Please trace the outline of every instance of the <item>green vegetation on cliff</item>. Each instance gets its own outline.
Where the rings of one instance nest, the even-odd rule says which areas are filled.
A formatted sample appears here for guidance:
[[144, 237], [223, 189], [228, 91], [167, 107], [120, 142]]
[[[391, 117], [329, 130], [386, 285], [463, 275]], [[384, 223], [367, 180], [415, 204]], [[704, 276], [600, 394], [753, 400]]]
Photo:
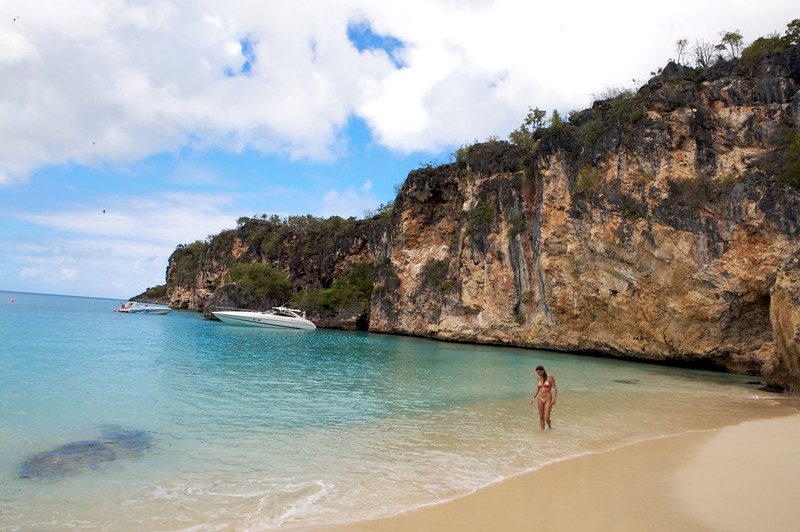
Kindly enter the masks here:
[[[293, 216], [286, 218], [265, 215], [239, 218], [235, 229], [209, 236], [207, 240], [179, 246], [171, 257], [168, 272], [168, 285], [182, 288], [182, 294], [203, 292], [209, 294], [225, 286], [211, 304], [225, 306], [264, 307], [289, 301], [321, 316], [334, 315], [346, 310], [349, 314], [362, 315], [366, 323], [372, 290], [372, 258], [362, 249], [385, 232], [390, 222], [392, 206], [387, 204], [367, 220], [345, 219], [339, 217], [321, 218], [310, 216]], [[207, 296], [197, 294], [194, 304], [201, 308]], [[364, 260], [354, 259], [359, 254], [364, 255]], [[236, 290], [229, 289], [234, 282]], [[190, 300], [186, 306], [194, 306]]]
[[373, 286], [373, 269], [371, 265], [366, 263], [356, 263], [351, 271], [341, 278], [334, 281], [330, 288], [319, 290], [315, 295], [316, 305], [327, 310], [334, 310], [358, 305], [369, 309]]
[[785, 133], [785, 151], [782, 164], [779, 173], [780, 179], [784, 182], [795, 188], [800, 189], [800, 133], [795, 129], [788, 129]]
[[288, 277], [269, 264], [263, 263], [243, 264], [239, 263], [231, 266], [224, 281], [238, 284], [242, 296], [254, 300], [267, 300], [288, 301], [292, 294], [292, 287]]
[[168, 303], [167, 284], [163, 284], [153, 287], [149, 287], [142, 293], [129, 299], [132, 301], [156, 303]]
[[208, 242], [197, 241], [188, 245], [179, 244], [170, 259], [170, 265], [167, 276], [167, 285], [188, 285], [192, 283], [199, 270], [201, 262], [209, 246]]
[[800, 43], [800, 19], [795, 19], [787, 25], [787, 29], [783, 37], [776, 34], [774, 34], [756, 39], [752, 44], [743, 50], [740, 59], [742, 64], [746, 67], [751, 68], [755, 66], [760, 58], [766, 55], [778, 53], [787, 49]]

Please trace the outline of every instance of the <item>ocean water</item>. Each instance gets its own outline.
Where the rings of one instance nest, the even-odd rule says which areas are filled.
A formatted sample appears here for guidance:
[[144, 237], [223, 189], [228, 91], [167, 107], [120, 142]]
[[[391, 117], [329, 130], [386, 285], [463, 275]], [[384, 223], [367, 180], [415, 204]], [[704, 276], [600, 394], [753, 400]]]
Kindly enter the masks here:
[[[112, 313], [120, 301], [22, 293], [0, 292], [0, 530], [59, 530], [64, 528], [182, 530], [259, 530], [351, 521], [385, 516], [458, 497], [502, 479], [572, 457], [616, 448], [633, 442], [743, 421], [782, 408], [771, 394], [760, 392], [754, 378], [533, 350], [444, 343], [411, 338], [332, 331], [280, 331], [235, 327], [205, 320], [196, 312], [175, 311], [162, 317]], [[539, 363], [555, 376], [559, 390], [551, 431], [540, 431], [535, 407], [530, 404]], [[114, 440], [114, 434], [135, 440], [132, 446]]]

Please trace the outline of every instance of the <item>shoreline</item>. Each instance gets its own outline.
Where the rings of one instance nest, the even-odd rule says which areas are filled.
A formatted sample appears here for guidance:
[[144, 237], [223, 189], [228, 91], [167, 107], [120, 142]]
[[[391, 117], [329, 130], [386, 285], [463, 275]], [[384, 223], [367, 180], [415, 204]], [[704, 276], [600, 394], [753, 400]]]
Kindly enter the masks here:
[[297, 530], [346, 532], [453, 531], [527, 531], [544, 521], [551, 530], [684, 531], [777, 529], [789, 529], [800, 522], [800, 507], [793, 496], [796, 481], [800, 476], [800, 416], [796, 408], [780, 406], [773, 416], [746, 420], [738, 424], [664, 437], [631, 444], [609, 451], [581, 456], [548, 464], [539, 469], [497, 482], [466, 496], [384, 518], [350, 523], [291, 528]]

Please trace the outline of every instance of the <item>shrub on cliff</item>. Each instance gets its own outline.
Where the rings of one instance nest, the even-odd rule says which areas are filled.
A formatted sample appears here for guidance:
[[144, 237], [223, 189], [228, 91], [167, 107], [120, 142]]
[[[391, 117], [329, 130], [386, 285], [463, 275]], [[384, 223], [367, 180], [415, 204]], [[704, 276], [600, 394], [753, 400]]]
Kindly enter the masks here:
[[742, 52], [741, 57], [741, 63], [747, 67], [753, 67], [762, 56], [783, 51], [791, 47], [800, 44], [800, 19], [795, 19], [787, 24], [787, 28], [783, 37], [775, 33], [765, 37], [761, 37], [757, 39]]
[[733, 174], [721, 176], [717, 179], [712, 179], [707, 176], [697, 175], [691, 178], [669, 182], [669, 195], [664, 204], [674, 208], [687, 207], [693, 210], [698, 210], [706, 205], [719, 202], [724, 197], [728, 196], [735, 185], [740, 181], [740, 177]]
[[316, 294], [316, 303], [322, 308], [328, 310], [339, 310], [357, 304], [369, 307], [373, 286], [373, 269], [368, 263], [356, 263], [351, 271], [343, 277], [334, 281], [330, 288], [319, 290]]
[[537, 108], [529, 108], [529, 111], [522, 124], [518, 129], [509, 134], [509, 139], [513, 144], [524, 147], [532, 147], [533, 143], [533, 133], [544, 127], [546, 120], [546, 112]]
[[769, 36], [756, 39], [752, 44], [743, 50], [740, 61], [742, 65], [748, 68], [754, 67], [762, 56], [780, 52], [787, 49], [792, 46], [792, 38], [788, 34], [784, 37], [780, 37], [776, 32]]
[[163, 284], [153, 287], [149, 287], [142, 293], [130, 298], [131, 301], [136, 301], [150, 303], [157, 303], [166, 304], [170, 301], [167, 295], [167, 284]]
[[201, 241], [197, 241], [188, 245], [178, 245], [170, 260], [170, 267], [168, 272], [167, 285], [190, 285], [193, 281], [197, 273], [202, 258], [208, 248], [208, 244]]
[[156, 299], [161, 300], [165, 298], [167, 294], [167, 285], [163, 284], [152, 287], [148, 287], [142, 296], [146, 298], [156, 300]]
[[800, 45], [800, 19], [795, 19], [787, 24], [787, 29], [784, 38], [789, 44], [794, 45]]
[[615, 125], [622, 126], [626, 126], [633, 125], [639, 122], [644, 115], [644, 111], [640, 101], [637, 97], [637, 93], [631, 92], [624, 92], [608, 101], [607, 115]]
[[264, 263], [254, 263], [252, 264], [234, 264], [227, 273], [226, 282], [236, 283], [242, 296], [250, 300], [286, 302], [292, 297], [292, 286], [287, 276], [268, 264]]
[[493, 207], [489, 205], [481, 204], [471, 210], [468, 214], [466, 229], [468, 234], [472, 235], [472, 236], [488, 234], [492, 229], [495, 216], [495, 211]]
[[786, 148], [785, 161], [779, 175], [779, 179], [793, 187], [800, 189], [800, 135], [795, 128], [786, 133], [786, 138], [787, 144]]
[[602, 171], [598, 168], [587, 164], [580, 168], [575, 184], [576, 192], [587, 195], [593, 195], [599, 188], [603, 181], [604, 177]]
[[441, 260], [429, 259], [426, 263], [423, 270], [423, 275], [428, 285], [437, 289], [443, 289], [449, 267], [449, 259]]

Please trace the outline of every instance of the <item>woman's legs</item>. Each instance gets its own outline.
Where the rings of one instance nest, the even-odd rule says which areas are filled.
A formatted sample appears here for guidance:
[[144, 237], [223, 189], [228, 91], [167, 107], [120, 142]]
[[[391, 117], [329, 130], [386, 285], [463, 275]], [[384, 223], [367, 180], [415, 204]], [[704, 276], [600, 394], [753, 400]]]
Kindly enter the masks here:
[[543, 406], [542, 411], [543, 409], [543, 414], [544, 420], [541, 424], [543, 429], [545, 421], [548, 427], [548, 428], [552, 428], [551, 423], [550, 414], [553, 406], [553, 402], [552, 398], [548, 398], [547, 402]]
[[545, 405], [541, 400], [537, 398], [536, 401], [539, 413], [540, 428], [543, 429], [545, 428]]

